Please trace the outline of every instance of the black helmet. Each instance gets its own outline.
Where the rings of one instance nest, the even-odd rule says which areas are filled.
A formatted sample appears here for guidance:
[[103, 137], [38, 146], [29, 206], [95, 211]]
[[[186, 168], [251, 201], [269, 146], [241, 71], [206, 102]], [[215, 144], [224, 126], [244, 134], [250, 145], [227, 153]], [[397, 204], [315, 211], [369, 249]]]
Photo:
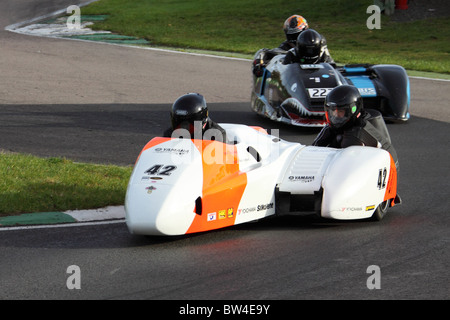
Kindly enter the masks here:
[[361, 95], [356, 87], [349, 85], [340, 85], [329, 92], [325, 99], [325, 113], [327, 121], [333, 128], [341, 128], [347, 125], [352, 125], [356, 119], [360, 116], [363, 110], [363, 104]]
[[312, 29], [308, 29], [302, 32], [301, 32], [297, 39], [296, 50], [297, 57], [300, 58], [301, 63], [314, 64], [319, 60], [322, 46], [326, 44], [326, 40], [316, 31]]
[[172, 129], [183, 128], [189, 130], [191, 134], [193, 134], [194, 126], [194, 121], [201, 121], [202, 127], [202, 131], [207, 123], [208, 117], [208, 110], [206, 102], [203, 96], [197, 93], [190, 93], [180, 97], [175, 101], [173, 105], [170, 113], [172, 125]]

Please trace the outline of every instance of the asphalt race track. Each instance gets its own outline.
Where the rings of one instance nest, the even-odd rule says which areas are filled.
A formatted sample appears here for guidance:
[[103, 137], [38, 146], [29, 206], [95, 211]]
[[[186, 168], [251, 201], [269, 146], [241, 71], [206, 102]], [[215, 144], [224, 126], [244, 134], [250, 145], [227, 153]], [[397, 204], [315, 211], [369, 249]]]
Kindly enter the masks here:
[[[99, 225], [0, 231], [0, 299], [197, 299], [214, 300], [391, 299], [450, 299], [449, 272], [449, 192], [450, 82], [412, 78], [411, 82], [412, 100], [411, 105], [412, 117], [408, 124], [387, 124], [400, 160], [399, 191], [404, 203], [393, 208], [381, 222], [358, 221], [354, 222], [324, 221], [311, 216], [276, 218], [186, 237], [167, 238], [131, 236], [123, 222]], [[0, 2], [0, 149], [46, 156], [62, 156], [86, 162], [132, 165], [143, 145], [151, 138], [161, 133], [169, 124], [168, 110], [172, 102], [182, 94], [195, 91], [204, 94], [209, 104], [211, 116], [218, 122], [241, 123], [279, 129], [281, 138], [309, 145], [319, 131], [282, 126], [256, 116], [249, 108], [251, 78], [249, 61], [171, 53], [94, 43], [26, 36], [4, 31], [7, 25], [55, 11], [73, 4], [71, 0], [9, 0]], [[72, 265], [78, 266], [81, 274], [81, 289], [69, 289], [67, 268]], [[380, 289], [368, 289], [371, 266], [379, 268]]]

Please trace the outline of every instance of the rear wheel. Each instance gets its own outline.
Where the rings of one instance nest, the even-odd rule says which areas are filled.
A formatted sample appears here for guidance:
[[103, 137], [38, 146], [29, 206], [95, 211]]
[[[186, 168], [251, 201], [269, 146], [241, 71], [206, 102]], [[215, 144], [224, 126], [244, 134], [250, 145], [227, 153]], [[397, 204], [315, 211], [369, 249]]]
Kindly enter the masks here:
[[377, 208], [373, 214], [372, 219], [376, 221], [379, 221], [383, 219], [383, 218], [386, 214], [390, 205], [391, 200], [390, 199], [381, 203]]

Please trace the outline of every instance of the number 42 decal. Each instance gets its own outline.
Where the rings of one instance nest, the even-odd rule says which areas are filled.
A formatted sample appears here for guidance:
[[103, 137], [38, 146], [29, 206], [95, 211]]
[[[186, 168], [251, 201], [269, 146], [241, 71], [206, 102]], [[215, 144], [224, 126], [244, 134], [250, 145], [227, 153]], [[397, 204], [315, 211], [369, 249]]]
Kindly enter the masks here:
[[386, 183], [387, 171], [386, 167], [383, 169], [379, 169], [378, 177], [377, 186], [379, 190], [384, 189], [386, 187]]
[[177, 167], [173, 165], [167, 165], [167, 166], [160, 164], [158, 164], [153, 166], [144, 172], [147, 174], [152, 175], [160, 175], [167, 176], [171, 175], [172, 171], [176, 169]]

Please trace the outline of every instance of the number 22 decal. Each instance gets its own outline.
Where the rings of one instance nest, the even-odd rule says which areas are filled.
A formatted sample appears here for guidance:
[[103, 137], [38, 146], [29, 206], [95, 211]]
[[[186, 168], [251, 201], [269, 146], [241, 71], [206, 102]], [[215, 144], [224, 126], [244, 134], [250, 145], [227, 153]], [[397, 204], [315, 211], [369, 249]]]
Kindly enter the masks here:
[[327, 95], [332, 89], [333, 88], [309, 88], [308, 91], [311, 99], [312, 98], [325, 98]]
[[153, 166], [144, 172], [147, 174], [152, 175], [160, 175], [167, 176], [171, 175], [172, 171], [176, 169], [177, 167], [173, 165], [169, 165], [165, 166], [165, 165], [158, 164]]
[[379, 190], [384, 189], [386, 187], [386, 183], [387, 171], [386, 167], [383, 169], [379, 169], [378, 177], [377, 186]]

